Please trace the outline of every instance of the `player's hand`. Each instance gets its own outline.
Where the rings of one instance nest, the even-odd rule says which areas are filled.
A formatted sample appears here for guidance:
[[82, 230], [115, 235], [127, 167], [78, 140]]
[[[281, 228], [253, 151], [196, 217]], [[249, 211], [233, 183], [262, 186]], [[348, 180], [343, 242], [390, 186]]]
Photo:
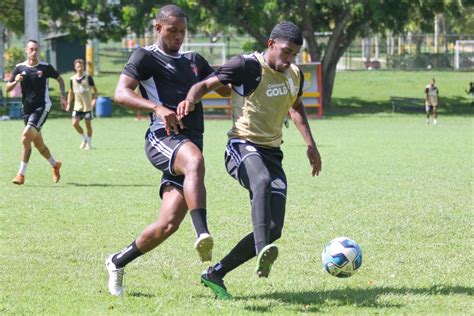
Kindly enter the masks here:
[[307, 151], [307, 156], [310, 162], [312, 169], [312, 176], [318, 176], [320, 171], [322, 170], [322, 163], [321, 158], [319, 152], [315, 146], [308, 146]]
[[24, 77], [25, 74], [26, 76], [26, 72], [22, 72], [21, 74], [17, 74], [15, 77], [15, 81], [18, 82], [19, 82], [23, 81]]
[[177, 114], [179, 119], [181, 119], [195, 109], [195, 103], [188, 100], [184, 100], [180, 102], [177, 108]]
[[155, 112], [161, 119], [164, 122], [167, 135], [170, 135], [172, 131], [175, 135], [179, 134], [179, 128], [183, 128], [184, 127], [182, 122], [179, 118], [176, 113], [162, 106], [160, 109], [155, 111]]
[[65, 97], [63, 96], [62, 95], [60, 99], [62, 110], [68, 111], [66, 109], [68, 108], [67, 103], [67, 101]]

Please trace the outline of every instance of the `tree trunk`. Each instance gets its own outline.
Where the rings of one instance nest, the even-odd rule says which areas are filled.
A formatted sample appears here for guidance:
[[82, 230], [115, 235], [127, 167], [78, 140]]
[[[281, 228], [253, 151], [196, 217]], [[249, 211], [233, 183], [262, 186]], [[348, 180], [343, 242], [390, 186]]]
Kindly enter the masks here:
[[313, 24], [307, 10], [307, 0], [299, 0], [298, 5], [299, 10], [300, 8], [300, 13], [302, 17], [303, 29], [303, 36], [306, 41], [308, 46], [308, 50], [310, 54], [312, 62], [316, 62], [321, 60], [321, 50], [316, 39], [314, 35], [314, 29]]
[[336, 73], [337, 63], [362, 27], [366, 23], [364, 22], [351, 23], [351, 12], [348, 10], [340, 13], [340, 18], [335, 20], [338, 21], [329, 39], [322, 61], [322, 103], [324, 109], [329, 109], [331, 106], [331, 100]]
[[335, 79], [337, 62], [334, 64], [329, 61], [325, 61], [323, 58], [322, 69], [322, 78], [323, 76], [322, 85], [322, 104], [324, 109], [328, 109], [331, 108], [331, 100], [333, 89]]

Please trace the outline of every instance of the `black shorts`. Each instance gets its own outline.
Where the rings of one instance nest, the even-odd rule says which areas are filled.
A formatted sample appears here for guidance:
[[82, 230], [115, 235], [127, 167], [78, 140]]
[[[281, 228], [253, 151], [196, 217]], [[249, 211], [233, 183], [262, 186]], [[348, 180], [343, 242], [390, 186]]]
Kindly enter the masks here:
[[190, 141], [194, 143], [202, 152], [203, 144], [203, 139], [202, 135], [198, 135], [192, 136], [181, 133], [181, 134], [168, 136], [163, 128], [155, 132], [152, 132], [148, 130], [145, 139], [145, 151], [148, 158], [152, 165], [163, 172], [160, 187], [160, 196], [162, 197], [164, 187], [168, 185], [174, 186], [182, 191], [184, 180], [184, 175], [176, 175], [173, 169], [176, 154], [178, 150], [185, 142]]
[[240, 175], [240, 167], [242, 163], [247, 157], [255, 155], [261, 158], [269, 173], [272, 180], [271, 186], [272, 188], [272, 193], [283, 195], [286, 199], [287, 189], [287, 181], [285, 173], [282, 166], [283, 152], [278, 148], [263, 147], [241, 139], [230, 139], [226, 147], [225, 156], [225, 165], [228, 173], [244, 187], [249, 190], [250, 188], [246, 187]]
[[25, 126], [27, 125], [31, 125], [32, 126], [39, 131], [40, 131], [42, 127], [46, 121], [49, 114], [50, 113], [44, 109], [46, 108], [42, 107], [40, 107], [35, 109], [32, 113], [26, 114], [22, 114]]
[[83, 112], [79, 111], [72, 111], [72, 117], [75, 118], [79, 118], [81, 120], [83, 119], [88, 120], [92, 120], [93, 116], [92, 115], [92, 111]]

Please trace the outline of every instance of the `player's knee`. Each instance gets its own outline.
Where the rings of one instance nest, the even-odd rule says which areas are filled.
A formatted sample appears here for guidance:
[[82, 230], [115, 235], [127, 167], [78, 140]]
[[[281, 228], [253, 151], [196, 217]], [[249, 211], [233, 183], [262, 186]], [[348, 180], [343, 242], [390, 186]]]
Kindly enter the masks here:
[[170, 236], [171, 235], [176, 232], [179, 228], [180, 225], [181, 224], [170, 221], [172, 222], [167, 222], [160, 225], [161, 230], [166, 237]]
[[22, 143], [24, 148], [31, 148], [31, 142], [32, 142], [31, 138], [25, 135], [23, 135], [22, 138]]
[[187, 159], [186, 166], [186, 173], [192, 173], [203, 174], [204, 172], [204, 160], [201, 154], [198, 156], [191, 156]]
[[258, 191], [259, 191], [266, 194], [271, 192], [271, 178], [269, 174], [265, 173], [262, 173], [257, 175], [252, 179], [251, 180], [251, 184], [252, 190], [253, 192]]

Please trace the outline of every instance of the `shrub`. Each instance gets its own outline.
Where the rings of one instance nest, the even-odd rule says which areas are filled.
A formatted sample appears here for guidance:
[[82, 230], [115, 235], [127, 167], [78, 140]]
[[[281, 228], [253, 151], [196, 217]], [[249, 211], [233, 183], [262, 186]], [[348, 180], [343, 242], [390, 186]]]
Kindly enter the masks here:
[[24, 61], [25, 57], [24, 51], [20, 48], [16, 47], [11, 47], [5, 51], [4, 56], [5, 60], [5, 64], [4, 69], [5, 69], [5, 73], [9, 73], [12, 72], [16, 65], [21, 62]]

